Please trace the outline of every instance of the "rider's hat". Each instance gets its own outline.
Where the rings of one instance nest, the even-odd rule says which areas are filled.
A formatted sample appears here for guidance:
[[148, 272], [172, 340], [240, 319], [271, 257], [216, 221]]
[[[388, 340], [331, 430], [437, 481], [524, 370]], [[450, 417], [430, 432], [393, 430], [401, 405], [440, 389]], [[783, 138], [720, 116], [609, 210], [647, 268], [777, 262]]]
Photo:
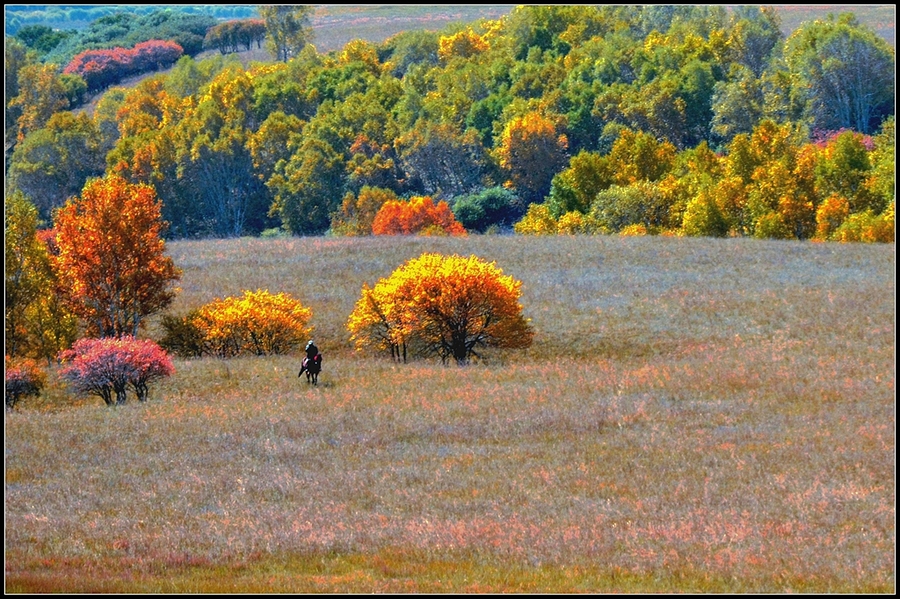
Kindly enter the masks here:
[[308, 349], [309, 347], [309, 346], [313, 345], [313, 340], [309, 340], [306, 346]]

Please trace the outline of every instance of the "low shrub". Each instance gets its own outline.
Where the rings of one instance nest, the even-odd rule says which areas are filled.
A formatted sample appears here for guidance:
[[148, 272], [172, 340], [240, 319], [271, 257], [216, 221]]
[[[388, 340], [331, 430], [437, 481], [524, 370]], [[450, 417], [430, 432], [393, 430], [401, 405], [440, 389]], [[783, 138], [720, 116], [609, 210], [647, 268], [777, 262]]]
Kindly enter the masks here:
[[272, 294], [263, 289], [255, 292], [245, 291], [243, 296], [218, 299], [195, 310], [183, 317], [167, 315], [160, 321], [166, 335], [159, 341], [161, 346], [181, 357], [197, 357], [208, 355], [227, 358], [245, 354], [258, 355], [287, 354], [303, 344], [312, 331], [308, 324], [312, 312], [287, 293]]
[[45, 372], [38, 366], [36, 361], [29, 359], [21, 359], [15, 360], [6, 355], [5, 360], [5, 398], [7, 408], [13, 409], [21, 399], [31, 396], [39, 396], [46, 382]]
[[107, 405], [119, 405], [126, 403], [128, 387], [132, 387], [139, 401], [146, 401], [151, 381], [173, 375], [174, 367], [167, 353], [152, 340], [137, 340], [131, 336], [120, 338], [82, 339], [75, 342], [71, 349], [61, 352], [59, 358], [63, 365], [58, 375], [77, 392], [100, 396]]

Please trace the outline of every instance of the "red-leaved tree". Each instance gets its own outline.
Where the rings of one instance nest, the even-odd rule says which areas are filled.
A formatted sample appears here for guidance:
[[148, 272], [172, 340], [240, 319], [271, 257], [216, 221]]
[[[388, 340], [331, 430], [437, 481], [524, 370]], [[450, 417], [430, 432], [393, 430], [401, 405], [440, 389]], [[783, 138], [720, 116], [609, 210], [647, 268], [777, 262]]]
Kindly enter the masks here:
[[176, 62], [183, 54], [183, 48], [175, 42], [160, 40], [150, 40], [138, 44], [132, 49], [121, 48], [86, 50], [76, 55], [64, 69], [62, 73], [81, 75], [90, 91], [99, 90], [114, 84], [129, 76], [170, 66]]

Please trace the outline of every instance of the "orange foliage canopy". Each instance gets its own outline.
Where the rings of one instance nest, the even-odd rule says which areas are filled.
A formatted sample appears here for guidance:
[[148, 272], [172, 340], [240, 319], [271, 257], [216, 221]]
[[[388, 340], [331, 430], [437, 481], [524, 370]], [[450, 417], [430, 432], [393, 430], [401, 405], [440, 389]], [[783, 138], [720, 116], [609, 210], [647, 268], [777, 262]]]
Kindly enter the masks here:
[[466, 258], [456, 255], [446, 257], [440, 254], [424, 254], [399, 267], [389, 278], [380, 280], [374, 288], [364, 287], [347, 326], [358, 349], [369, 347], [391, 350], [393, 356], [405, 355], [408, 346], [423, 354], [438, 354], [443, 361], [451, 357], [459, 364], [465, 364], [471, 356], [477, 356], [476, 347], [525, 348], [532, 344], [533, 331], [519, 304], [521, 282], [503, 274], [499, 268], [474, 256]]
[[384, 203], [375, 216], [372, 225], [372, 235], [438, 234], [461, 235], [466, 235], [466, 230], [456, 219], [446, 202], [442, 200], [436, 206], [431, 196], [415, 196], [408, 201], [396, 200], [389, 200]]
[[174, 300], [175, 292], [169, 287], [181, 274], [170, 257], [165, 255], [165, 243], [161, 236], [165, 223], [161, 219], [161, 204], [156, 197], [153, 187], [141, 184], [131, 184], [115, 174], [104, 178], [87, 181], [81, 196], [70, 199], [56, 214], [55, 224], [58, 255], [53, 257], [53, 264], [74, 313], [86, 320], [89, 334], [104, 337], [135, 336], [145, 317], [166, 307]]

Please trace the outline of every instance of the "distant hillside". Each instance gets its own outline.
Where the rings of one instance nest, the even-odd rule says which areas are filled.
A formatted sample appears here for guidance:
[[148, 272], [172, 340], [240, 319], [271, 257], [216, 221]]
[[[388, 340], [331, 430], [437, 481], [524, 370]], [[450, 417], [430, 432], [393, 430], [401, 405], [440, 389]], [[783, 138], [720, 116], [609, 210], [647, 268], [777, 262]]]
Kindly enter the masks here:
[[[470, 22], [482, 19], [496, 19], [509, 13], [516, 5], [316, 5], [312, 24], [315, 35], [315, 45], [321, 53], [342, 48], [349, 40], [358, 39], [379, 43], [399, 32], [412, 29], [440, 30], [452, 22]], [[782, 19], [785, 35], [790, 34], [806, 21], [825, 17], [829, 13], [855, 12], [860, 22], [870, 27], [894, 47], [895, 40], [896, 5], [782, 5], [776, 7]], [[90, 6], [6, 5], [4, 11], [6, 31], [9, 35], [24, 24], [42, 24], [61, 29], [82, 29], [91, 22], [86, 19], [96, 11], [112, 12], [117, 5]], [[171, 5], [165, 7], [171, 10], [182, 10], [195, 14], [210, 14], [222, 20], [233, 18], [246, 18], [256, 15], [253, 5], [214, 6], [208, 5], [187, 6]], [[121, 5], [122, 10], [144, 13], [163, 7], [142, 5]]]
[[[411, 6], [368, 5], [358, 6], [318, 5], [313, 20], [313, 28], [315, 32], [315, 44], [320, 53], [342, 48], [349, 40], [358, 39], [379, 43], [401, 31], [415, 29], [438, 30], [453, 22], [472, 22], [482, 19], [496, 19], [511, 12], [515, 5], [476, 6], [472, 5], [442, 6], [415, 5]], [[830, 13], [839, 14], [845, 12], [854, 12], [860, 22], [867, 25], [890, 44], [895, 46], [896, 5], [785, 5], [775, 7], [782, 19], [782, 30], [787, 36], [805, 22], [826, 17]]]
[[497, 19], [511, 12], [515, 5], [458, 5], [442, 6], [410, 5], [406, 6], [374, 5], [319, 5], [313, 18], [314, 44], [319, 52], [327, 52], [342, 48], [347, 42], [358, 39], [375, 43], [380, 43], [392, 36], [403, 31], [419, 29], [437, 31], [454, 22], [472, 22], [482, 19]]

